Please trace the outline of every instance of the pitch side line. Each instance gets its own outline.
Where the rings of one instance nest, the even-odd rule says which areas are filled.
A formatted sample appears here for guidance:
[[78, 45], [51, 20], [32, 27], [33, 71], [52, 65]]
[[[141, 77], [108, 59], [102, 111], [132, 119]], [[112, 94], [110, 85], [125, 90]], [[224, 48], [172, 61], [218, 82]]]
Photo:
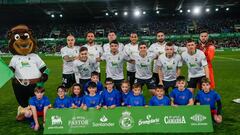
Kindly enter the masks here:
[[236, 61], [240, 61], [240, 59], [232, 58], [219, 56], [215, 56], [215, 58], [217, 58], [229, 60]]

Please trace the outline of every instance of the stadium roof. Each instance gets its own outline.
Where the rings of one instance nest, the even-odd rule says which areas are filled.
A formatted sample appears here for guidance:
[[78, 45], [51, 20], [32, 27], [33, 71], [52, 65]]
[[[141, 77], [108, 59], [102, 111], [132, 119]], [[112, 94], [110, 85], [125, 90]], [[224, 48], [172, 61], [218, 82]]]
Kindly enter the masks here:
[[[193, 6], [200, 6], [203, 8], [210, 8], [213, 12], [217, 7], [221, 11], [225, 11], [226, 7], [230, 9], [229, 13], [230, 12], [239, 12], [240, 3], [239, 0], [12, 0], [10, 1], [6, 0], [2, 0], [0, 3], [0, 18], [3, 18], [3, 20], [9, 20], [16, 18], [41, 20], [50, 18], [53, 13], [54, 17], [58, 17], [68, 19], [84, 19], [101, 18], [105, 18], [107, 13], [109, 17], [114, 17], [118, 16], [123, 15], [123, 12], [128, 12], [129, 15], [131, 15], [135, 9], [139, 9], [141, 11], [145, 11], [145, 14], [152, 15], [159, 11], [159, 16], [165, 16], [179, 14], [180, 9], [185, 13], [187, 13], [187, 10], [193, 8]], [[118, 15], [114, 15], [117, 11]]]

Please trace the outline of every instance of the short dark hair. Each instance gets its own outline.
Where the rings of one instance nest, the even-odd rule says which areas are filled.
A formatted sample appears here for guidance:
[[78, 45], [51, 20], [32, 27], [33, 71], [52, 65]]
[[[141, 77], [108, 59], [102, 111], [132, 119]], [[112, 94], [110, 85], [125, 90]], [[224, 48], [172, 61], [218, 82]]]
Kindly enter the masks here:
[[83, 46], [83, 47], [80, 48], [79, 52], [88, 51], [88, 48]]
[[119, 44], [117, 40], [114, 40], [110, 42], [110, 46], [112, 44], [117, 44], [118, 45]]
[[113, 84], [113, 79], [111, 78], [106, 78], [105, 80], [105, 84], [107, 82], [112, 82]]
[[166, 46], [173, 46], [174, 45], [173, 42], [168, 42], [167, 41]]
[[204, 77], [201, 79], [201, 84], [204, 83], [210, 83], [210, 80], [208, 78]]
[[42, 93], [46, 91], [45, 90], [43, 87], [37, 86], [36, 88], [35, 86], [34, 92]]
[[73, 34], [69, 33], [67, 36], [67, 37], [71, 36], [75, 38]]
[[93, 76], [99, 76], [99, 73], [95, 71], [94, 70], [91, 74], [91, 78]]
[[115, 30], [111, 30], [107, 33], [110, 34], [108, 33], [112, 33], [116, 34], [116, 31]]
[[97, 88], [97, 84], [94, 82], [89, 82], [87, 88]]
[[156, 32], [158, 33], [156, 34], [160, 33], [163, 33], [165, 36], [165, 32], [161, 30], [160, 30]]
[[136, 88], [142, 88], [141, 84], [137, 83], [134, 83], [132, 87], [133, 89]]
[[121, 85], [125, 83], [129, 85], [130, 87], [130, 82], [127, 80], [123, 80], [121, 83]]
[[140, 42], [139, 43], [138, 48], [140, 48], [140, 46], [145, 45], [148, 47], [148, 44], [146, 42], [142, 41]]
[[139, 45], [147, 45], [147, 43], [143, 41], [139, 42]]
[[88, 31], [86, 34], [86, 38], [88, 34], [91, 33], [95, 35], [96, 34], [92, 31]]
[[155, 91], [157, 89], [163, 89], [164, 91], [164, 86], [162, 85], [158, 85], [155, 87]]
[[181, 81], [185, 81], [185, 77], [183, 76], [178, 76], [176, 80], [177, 82]]
[[136, 31], [132, 31], [130, 34], [130, 35], [133, 34], [137, 34], [137, 32]]
[[57, 87], [57, 91], [60, 89], [64, 90], [66, 93], [66, 87], [65, 87], [62, 85], [61, 85]]
[[188, 40], [187, 38], [187, 43], [194, 42], [195, 42], [194, 39], [190, 38]]
[[210, 33], [205, 29], [204, 29], [200, 31], [200, 35], [202, 33]]

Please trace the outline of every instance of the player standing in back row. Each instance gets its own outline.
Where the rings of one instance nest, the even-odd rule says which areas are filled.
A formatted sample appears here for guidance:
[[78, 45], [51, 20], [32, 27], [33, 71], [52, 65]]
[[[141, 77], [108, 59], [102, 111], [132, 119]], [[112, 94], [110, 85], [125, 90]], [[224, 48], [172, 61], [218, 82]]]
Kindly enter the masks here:
[[165, 53], [159, 56], [158, 60], [157, 61], [157, 65], [159, 69], [159, 84], [163, 85], [164, 87], [165, 94], [168, 96], [168, 90], [171, 86], [174, 89], [176, 86], [176, 78], [180, 75], [182, 64], [182, 60], [180, 55], [175, 53], [174, 52], [174, 47], [173, 43], [169, 42], [168, 42], [165, 47]]
[[211, 89], [214, 89], [215, 87], [214, 75], [213, 70], [212, 62], [215, 55], [215, 46], [213, 41], [208, 40], [209, 36], [208, 31], [204, 30], [200, 32], [200, 34], [198, 48], [199, 49], [203, 51], [206, 57], [208, 63], [209, 73], [209, 77], [210, 81]]
[[[138, 55], [139, 51], [138, 49], [138, 45], [137, 40], [138, 42], [138, 37], [137, 33], [133, 32], [130, 35], [130, 40], [131, 42], [125, 45], [124, 48], [124, 52], [127, 56], [131, 57], [132, 56]], [[127, 79], [130, 83], [130, 87], [132, 88], [132, 86], [134, 83], [136, 70], [135, 68], [135, 64], [127, 62]]]
[[[110, 53], [110, 44], [112, 41], [117, 39], [116, 33], [114, 31], [110, 31], [108, 34], [108, 41], [110, 42], [103, 45], [103, 49], [104, 53]], [[121, 52], [124, 50], [124, 45], [122, 43], [118, 43], [119, 45], [118, 51]]]
[[[157, 34], [157, 38], [156, 36], [157, 42], [152, 44], [149, 48], [149, 52], [153, 53], [160, 56], [161, 54], [165, 53], [165, 47], [166, 43], [165, 39], [165, 35], [163, 31], [158, 31]], [[158, 61], [154, 60], [153, 65], [153, 78], [155, 82], [155, 84], [156, 86], [159, 82], [158, 69], [157, 64], [156, 62]]]
[[[102, 47], [99, 45], [95, 44], [94, 39], [95, 41], [95, 36], [93, 32], [88, 32], [86, 35], [87, 44], [84, 45], [84, 47], [87, 47], [88, 51], [89, 58], [91, 59], [95, 59], [101, 57], [101, 56], [103, 52]], [[99, 74], [99, 78], [101, 78], [100, 67], [100, 62], [97, 62], [96, 68], [96, 72], [100, 73]]]
[[[165, 33], [162, 31], [158, 31], [157, 34], [157, 38], [156, 36], [157, 42], [152, 44], [149, 48], [149, 52], [154, 53], [154, 54], [159, 56], [164, 53], [165, 53], [165, 47], [167, 42], [165, 40]], [[158, 85], [159, 81], [158, 71], [157, 60], [154, 60], [153, 65], [153, 78], [155, 82], [156, 85]], [[174, 52], [176, 53], [178, 51], [178, 47], [174, 45]]]
[[206, 77], [209, 78], [209, 73], [208, 64], [206, 58], [206, 57], [202, 51], [198, 49], [196, 49], [196, 45], [194, 41], [191, 39], [190, 38], [187, 42], [186, 47], [187, 47], [187, 51], [183, 52], [182, 55], [183, 62], [187, 64], [188, 70], [188, 81], [189, 79], [188, 86], [189, 90], [193, 93], [194, 93], [194, 89], [197, 88], [197, 85], [200, 86], [202, 77]]
[[67, 46], [66, 46], [61, 49], [61, 53], [63, 60], [63, 66], [62, 81], [62, 85], [67, 88], [70, 88], [75, 82], [75, 77], [73, 69], [73, 61], [78, 58], [79, 52], [79, 48], [81, 47], [75, 46], [75, 37], [73, 35], [69, 35], [68, 37], [67, 35]]

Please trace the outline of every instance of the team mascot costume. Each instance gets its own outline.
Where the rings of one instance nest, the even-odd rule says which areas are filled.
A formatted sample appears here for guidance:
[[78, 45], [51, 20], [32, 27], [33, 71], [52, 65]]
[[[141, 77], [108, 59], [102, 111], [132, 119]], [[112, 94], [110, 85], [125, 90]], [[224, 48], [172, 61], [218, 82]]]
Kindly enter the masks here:
[[14, 92], [16, 98], [19, 105], [18, 110], [18, 112], [16, 118], [18, 120], [23, 120], [24, 118], [24, 114], [25, 110], [29, 108], [28, 106], [28, 102], [30, 97], [34, 96], [34, 90], [36, 86], [40, 86], [44, 84], [43, 83], [47, 81], [48, 77], [48, 69], [42, 59], [36, 54], [35, 53], [37, 46], [36, 41], [33, 39], [32, 32], [26, 25], [18, 25], [14, 27], [8, 32], [9, 45], [9, 49], [13, 56], [10, 62], [9, 66], [12, 70], [14, 72], [15, 76], [12, 80], [12, 85]]

